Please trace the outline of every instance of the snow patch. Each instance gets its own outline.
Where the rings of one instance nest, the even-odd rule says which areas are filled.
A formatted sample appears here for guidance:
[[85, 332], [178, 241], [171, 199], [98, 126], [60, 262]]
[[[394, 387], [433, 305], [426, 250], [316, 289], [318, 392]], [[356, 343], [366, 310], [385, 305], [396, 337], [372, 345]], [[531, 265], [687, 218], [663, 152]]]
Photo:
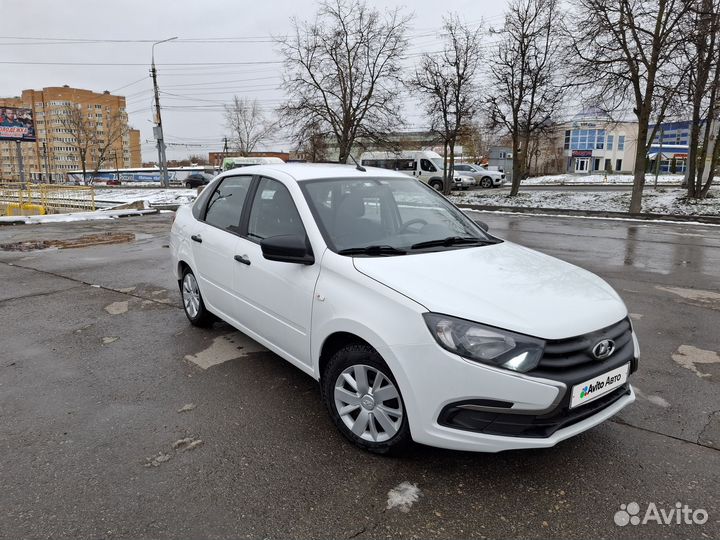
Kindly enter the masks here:
[[696, 302], [703, 305], [710, 305], [711, 307], [716, 304], [720, 305], [720, 293], [709, 291], [696, 289], [692, 289], [673, 287], [656, 286], [656, 289], [674, 294], [686, 299]]
[[676, 353], [672, 354], [672, 359], [679, 365], [691, 371], [701, 378], [710, 377], [712, 374], [700, 372], [697, 368], [695, 364], [707, 364], [720, 363], [720, 356], [717, 352], [700, 349], [693, 346], [685, 345], [681, 345], [678, 349]]
[[402, 512], [406, 513], [409, 512], [412, 505], [417, 502], [421, 494], [421, 490], [417, 486], [417, 484], [404, 481], [388, 492], [386, 509], [398, 508]]
[[186, 355], [185, 359], [195, 364], [205, 370], [215, 365], [246, 356], [251, 353], [266, 351], [265, 347], [239, 333], [233, 333], [216, 337], [210, 346], [194, 355]]
[[118, 315], [126, 313], [128, 311], [128, 307], [129, 301], [120, 301], [118, 302], [114, 302], [105, 307], [105, 311], [112, 315]]
[[655, 395], [646, 395], [641, 389], [634, 385], [633, 384], [633, 388], [637, 396], [648, 401], [649, 402], [660, 407], [665, 408], [670, 407], [670, 403], [662, 397]]

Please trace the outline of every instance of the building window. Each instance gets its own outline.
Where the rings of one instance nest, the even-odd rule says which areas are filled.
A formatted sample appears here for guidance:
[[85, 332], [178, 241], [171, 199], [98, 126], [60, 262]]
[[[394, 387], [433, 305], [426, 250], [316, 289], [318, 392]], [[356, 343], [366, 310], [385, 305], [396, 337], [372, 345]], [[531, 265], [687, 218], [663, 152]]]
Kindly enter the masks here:
[[607, 137], [607, 142], [606, 147], [607, 145], [607, 150], [613, 150], [614, 135], [608, 134]]
[[622, 167], [622, 159], [617, 159], [616, 162], [616, 171], [621, 171]]
[[624, 135], [620, 135], [619, 137], [618, 135], [618, 150], [623, 151], [624, 151], [625, 137]]
[[[571, 130], [567, 130], [565, 131], [564, 144], [564, 149], [570, 149], [571, 134]], [[502, 154], [501, 156], [501, 160], [503, 158]]]
[[594, 171], [599, 171], [600, 169], [600, 165], [601, 161], [600, 158], [594, 158]]

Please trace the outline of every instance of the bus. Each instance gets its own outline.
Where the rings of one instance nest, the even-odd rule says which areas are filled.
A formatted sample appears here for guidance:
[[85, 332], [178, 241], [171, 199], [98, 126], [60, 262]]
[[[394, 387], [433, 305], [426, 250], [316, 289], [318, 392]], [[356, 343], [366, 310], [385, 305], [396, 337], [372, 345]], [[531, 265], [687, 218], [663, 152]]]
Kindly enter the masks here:
[[[159, 184], [161, 180], [160, 171], [157, 167], [151, 167], [149, 168], [138, 168], [100, 169], [95, 175], [93, 171], [87, 171], [86, 175], [87, 181], [98, 182], [116, 181], [118, 180], [123, 183], [144, 182]], [[168, 167], [168, 176], [170, 183], [178, 183], [182, 184], [187, 176], [194, 173], [201, 173], [211, 176], [215, 176], [218, 172], [216, 168], [211, 166], [187, 166], [183, 167]], [[76, 170], [70, 171], [66, 174], [66, 182], [72, 184], [83, 184], [83, 172]]]

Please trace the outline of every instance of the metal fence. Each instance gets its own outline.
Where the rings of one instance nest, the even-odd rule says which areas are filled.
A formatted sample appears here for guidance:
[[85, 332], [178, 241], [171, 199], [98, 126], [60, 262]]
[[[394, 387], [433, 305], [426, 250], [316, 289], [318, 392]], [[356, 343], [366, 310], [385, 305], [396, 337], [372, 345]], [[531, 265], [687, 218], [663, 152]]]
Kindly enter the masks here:
[[53, 213], [63, 213], [81, 211], [92, 211], [96, 210], [95, 199], [95, 189], [91, 186], [64, 186], [51, 184], [9, 183], [0, 183], [0, 215], [33, 215]]

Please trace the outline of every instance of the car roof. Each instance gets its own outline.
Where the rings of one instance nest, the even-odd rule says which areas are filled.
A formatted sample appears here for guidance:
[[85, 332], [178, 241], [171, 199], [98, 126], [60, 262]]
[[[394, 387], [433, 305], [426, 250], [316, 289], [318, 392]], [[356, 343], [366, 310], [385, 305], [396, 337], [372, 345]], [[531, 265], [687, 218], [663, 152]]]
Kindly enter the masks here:
[[284, 173], [299, 182], [311, 180], [338, 178], [376, 178], [380, 177], [411, 178], [407, 174], [376, 167], [364, 167], [367, 171], [360, 171], [355, 165], [345, 164], [290, 163], [274, 164], [258, 165], [232, 169], [223, 173], [222, 176], [228, 176], [242, 174], [266, 175], [272, 177], [274, 173]]

